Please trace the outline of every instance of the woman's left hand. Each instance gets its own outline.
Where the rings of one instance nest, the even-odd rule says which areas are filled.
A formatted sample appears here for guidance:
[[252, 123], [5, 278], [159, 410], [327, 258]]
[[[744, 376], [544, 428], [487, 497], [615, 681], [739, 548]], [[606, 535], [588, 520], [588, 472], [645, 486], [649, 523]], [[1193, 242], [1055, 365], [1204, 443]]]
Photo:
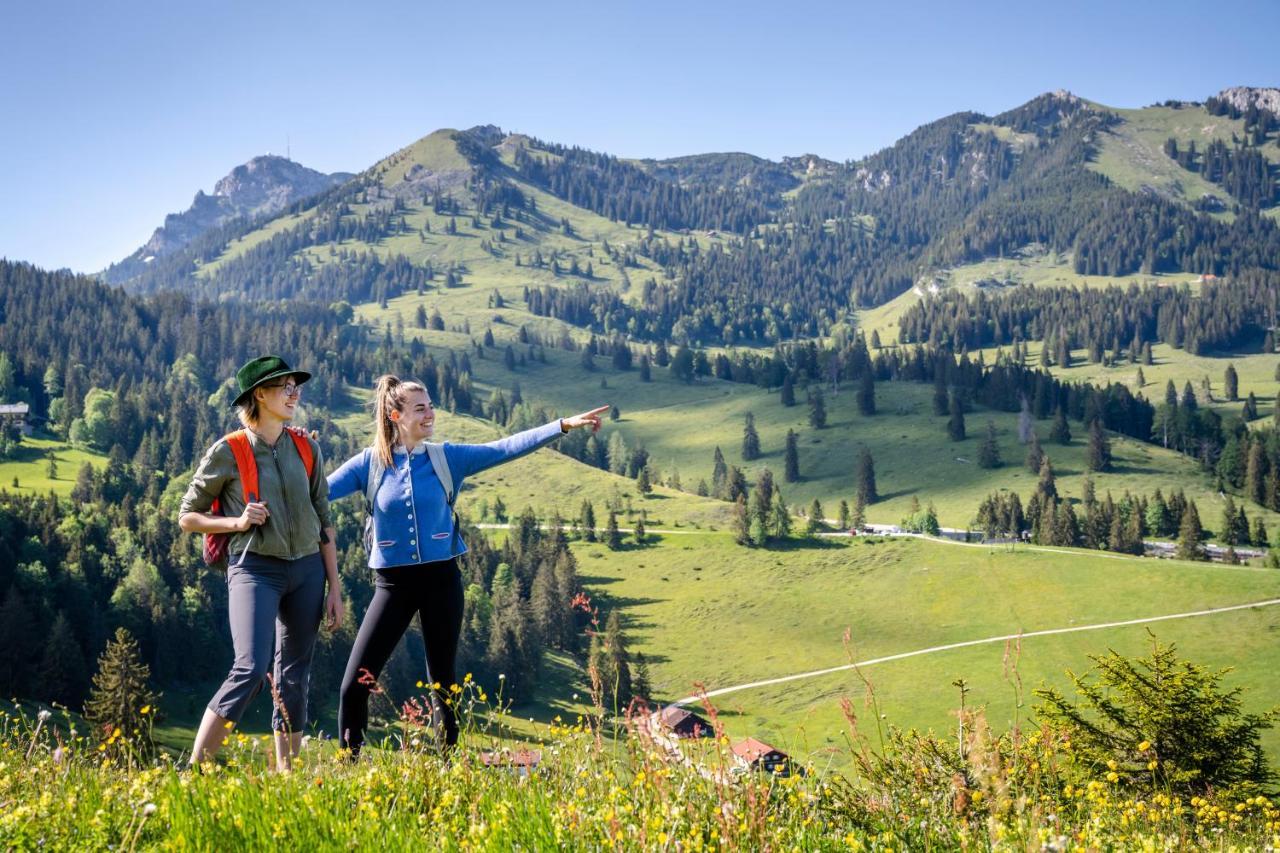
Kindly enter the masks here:
[[608, 411], [611, 407], [606, 405], [572, 417], [561, 419], [562, 429], [567, 432], [573, 429], [590, 426], [593, 433], [598, 432], [601, 426], [601, 414]]
[[344, 616], [344, 605], [340, 589], [333, 587], [328, 591], [325, 602], [326, 625], [329, 630], [336, 630], [341, 627]]

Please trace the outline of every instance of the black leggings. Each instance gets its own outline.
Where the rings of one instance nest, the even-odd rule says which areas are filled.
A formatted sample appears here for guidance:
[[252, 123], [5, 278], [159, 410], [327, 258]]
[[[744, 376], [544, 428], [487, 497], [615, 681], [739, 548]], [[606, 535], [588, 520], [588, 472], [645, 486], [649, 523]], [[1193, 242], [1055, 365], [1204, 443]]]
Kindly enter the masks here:
[[368, 706], [372, 683], [360, 683], [365, 671], [377, 677], [410, 624], [415, 613], [419, 613], [428, 670], [428, 681], [440, 684], [431, 694], [436, 724], [443, 730], [445, 746], [457, 744], [458, 728], [453, 703], [444, 701], [456, 681], [455, 662], [463, 614], [464, 598], [460, 572], [456, 559], [376, 570], [375, 595], [360, 626], [342, 681], [339, 712], [339, 741], [356, 753], [361, 749], [368, 720]]

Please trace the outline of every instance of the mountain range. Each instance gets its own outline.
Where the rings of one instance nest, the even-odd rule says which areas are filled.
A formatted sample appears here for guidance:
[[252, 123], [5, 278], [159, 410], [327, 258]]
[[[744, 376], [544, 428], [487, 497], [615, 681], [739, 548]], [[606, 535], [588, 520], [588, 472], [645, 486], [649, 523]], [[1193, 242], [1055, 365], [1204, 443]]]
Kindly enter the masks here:
[[844, 164], [808, 154], [774, 161], [744, 153], [715, 153], [668, 159], [624, 159], [483, 126], [433, 132], [356, 175], [323, 175], [279, 158], [259, 158], [237, 169], [185, 213], [172, 215], [145, 246], [106, 272], [107, 279], [141, 292], [178, 288], [220, 298], [304, 298], [384, 301], [406, 291], [516, 278], [528, 285], [570, 285], [576, 302], [547, 309], [595, 328], [624, 325], [640, 338], [678, 337], [696, 343], [768, 342], [831, 332], [851, 310], [883, 304], [941, 270], [1039, 247], [1056, 254], [1075, 274], [1113, 276], [1183, 272], [1220, 276], [1280, 268], [1279, 89], [1237, 87], [1199, 102], [1170, 101], [1140, 109], [1114, 109], [1060, 90], [993, 117], [964, 111], [924, 125], [881, 152]]

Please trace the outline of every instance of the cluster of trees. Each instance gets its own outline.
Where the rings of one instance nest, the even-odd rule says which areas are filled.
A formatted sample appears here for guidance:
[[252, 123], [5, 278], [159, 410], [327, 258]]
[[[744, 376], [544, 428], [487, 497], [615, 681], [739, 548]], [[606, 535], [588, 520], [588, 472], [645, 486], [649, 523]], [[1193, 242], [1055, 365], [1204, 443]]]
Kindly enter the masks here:
[[653, 176], [641, 168], [609, 155], [532, 140], [515, 151], [515, 168], [521, 178], [577, 206], [585, 208], [618, 222], [655, 229], [676, 230], [689, 228], [726, 230], [741, 233], [770, 218], [769, 208], [777, 204], [777, 198], [744, 186], [720, 187], [701, 185], [687, 185]]
[[771, 469], [764, 468], [750, 494], [749, 503], [745, 494], [737, 494], [734, 499], [733, 530], [737, 544], [762, 547], [771, 541], [788, 538], [791, 533], [791, 517], [780, 488], [776, 485]]
[[1022, 286], [995, 296], [980, 291], [967, 295], [953, 289], [909, 306], [899, 321], [899, 343], [924, 343], [957, 351], [1041, 340], [1041, 365], [1071, 366], [1070, 349], [1086, 348], [1092, 361], [1102, 361], [1108, 351], [1112, 362], [1151, 363], [1150, 345], [1160, 341], [1197, 355], [1218, 349], [1274, 351], [1274, 337], [1269, 333], [1280, 305], [1280, 273], [1254, 271], [1220, 284], [1206, 283], [1197, 297], [1187, 287], [1139, 286], [1080, 289]]
[[1253, 209], [1270, 207], [1280, 199], [1280, 187], [1276, 182], [1271, 164], [1255, 146], [1237, 144], [1229, 147], [1222, 139], [1214, 139], [1202, 152], [1198, 152], [1193, 139], [1185, 148], [1180, 148], [1176, 139], [1170, 137], [1163, 146], [1164, 153], [1189, 171], [1198, 172], [1209, 181], [1221, 185], [1244, 206]]

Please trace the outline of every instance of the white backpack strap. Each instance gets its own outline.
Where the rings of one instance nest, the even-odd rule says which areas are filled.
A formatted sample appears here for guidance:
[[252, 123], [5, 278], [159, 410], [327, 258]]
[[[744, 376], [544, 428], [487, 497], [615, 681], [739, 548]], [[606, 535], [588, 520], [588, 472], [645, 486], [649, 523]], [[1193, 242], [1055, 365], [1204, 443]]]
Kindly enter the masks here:
[[369, 448], [369, 454], [368, 477], [365, 494], [366, 509], [371, 515], [375, 504], [375, 497], [387, 467], [385, 462], [379, 453], [373, 448]]
[[426, 449], [429, 457], [435, 471], [444, 489], [449, 507], [453, 507], [456, 496], [456, 491], [443, 444], [427, 442]]

